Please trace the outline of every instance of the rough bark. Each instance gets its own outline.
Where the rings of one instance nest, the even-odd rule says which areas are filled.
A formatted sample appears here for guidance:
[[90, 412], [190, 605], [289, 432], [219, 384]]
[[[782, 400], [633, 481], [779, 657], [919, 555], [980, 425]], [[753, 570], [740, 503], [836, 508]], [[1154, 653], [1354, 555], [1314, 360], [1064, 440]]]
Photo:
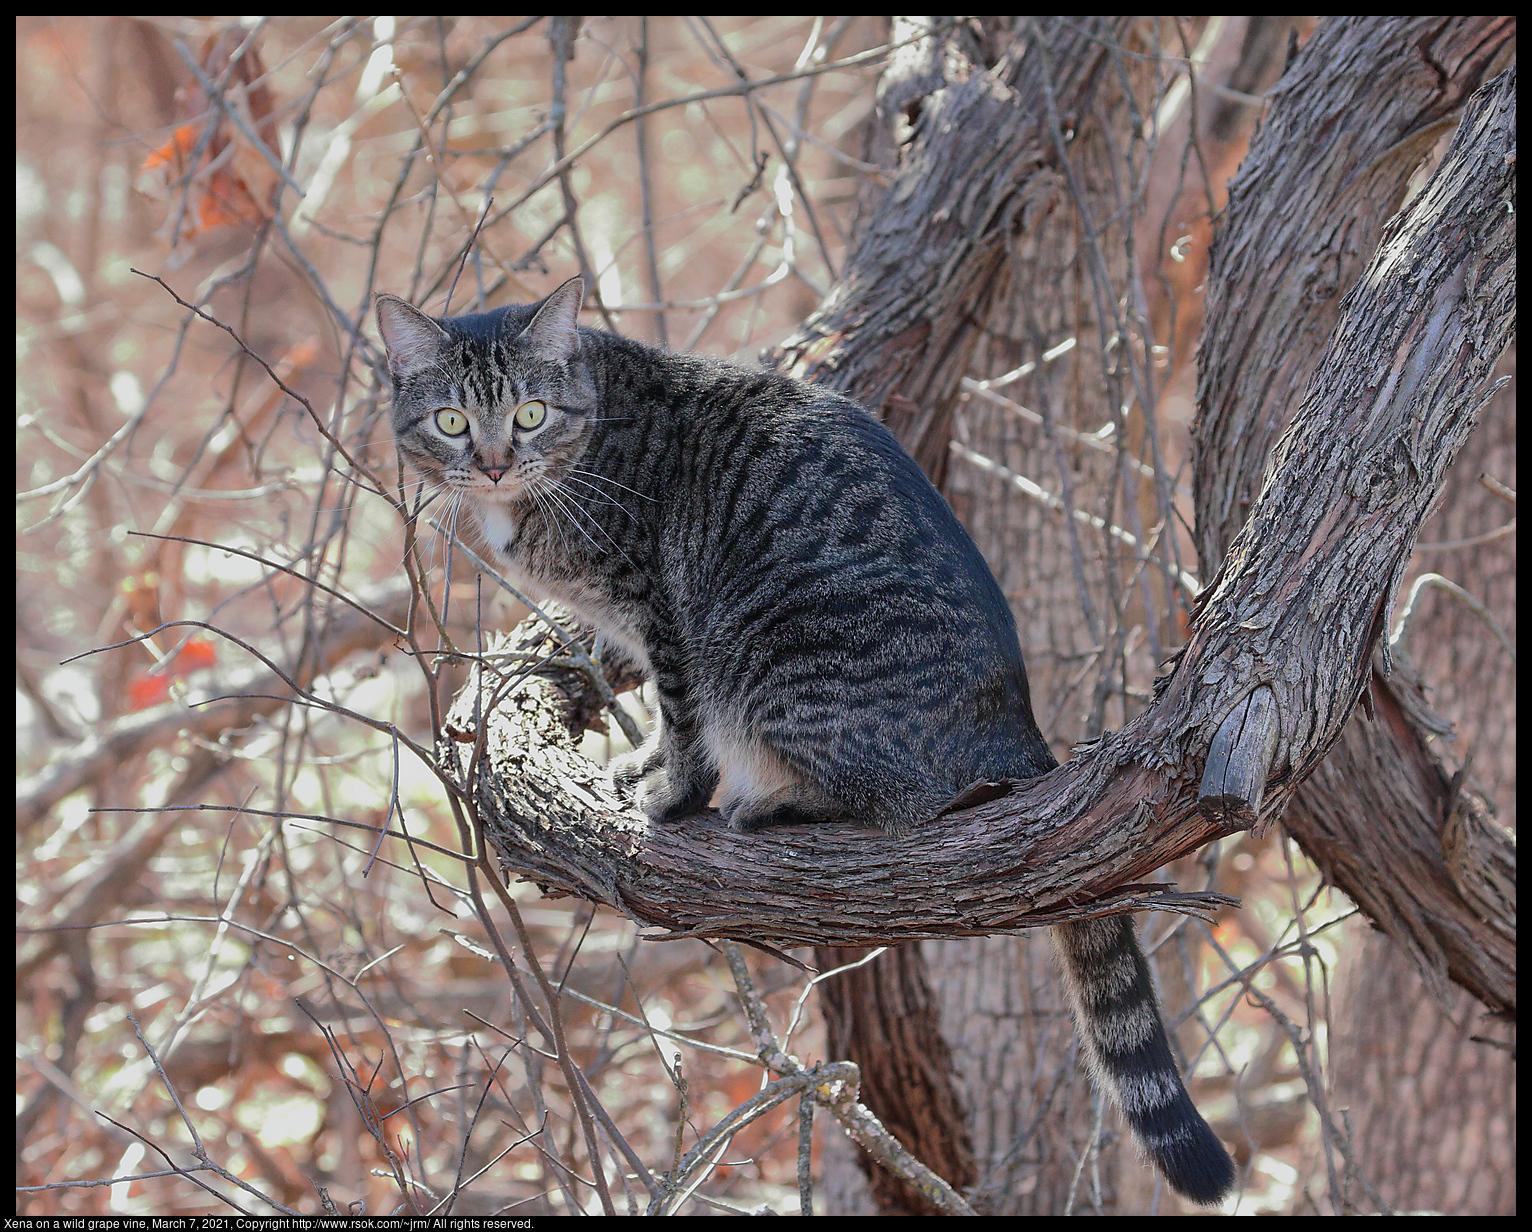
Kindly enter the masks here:
[[[953, 1060], [922, 949], [908, 944], [892, 948], [872, 962], [847, 970], [833, 979], [834, 995], [821, 997], [829, 1056], [856, 1061], [862, 1073], [862, 1099], [916, 1157], [965, 1194], [978, 1180], [980, 1171], [966, 1111], [952, 1072]], [[881, 1212], [939, 1213], [925, 1197], [883, 1168], [862, 1165], [873, 1202]], [[823, 970], [859, 961], [866, 952], [855, 948], [820, 946], [814, 957]]]
[[[1367, 1180], [1397, 1212], [1428, 1211], [1457, 1216], [1516, 1214], [1516, 1060], [1513, 1052], [1476, 1042], [1483, 1030], [1483, 1009], [1471, 995], [1454, 987], [1441, 999], [1426, 988], [1412, 959], [1384, 935], [1357, 938], [1337, 972], [1330, 1055], [1332, 1107], [1346, 1110], [1352, 1148]], [[1371, 1209], [1365, 1195], [1352, 1189], [1343, 1195], [1342, 1209]], [[1356, 1024], [1356, 1030], [1334, 1029], [1335, 1022]]]
[[[1508, 43], [1514, 24], [1499, 18], [1361, 18], [1334, 20], [1317, 31], [1274, 91], [1273, 109], [1231, 191], [1227, 226], [1216, 242], [1202, 355], [1196, 477], [1199, 540], [1204, 559], [1239, 560], [1251, 538], [1248, 525], [1224, 555], [1259, 481], [1272, 440], [1285, 452], [1331, 449], [1354, 499], [1367, 503], [1391, 470], [1430, 475], [1433, 494], [1473, 420], [1470, 414], [1451, 427], [1415, 412], [1371, 430], [1342, 404], [1328, 427], [1289, 425], [1298, 389], [1308, 386], [1307, 411], [1329, 365], [1362, 364], [1413, 329], [1419, 338], [1355, 393], [1386, 401], [1472, 367], [1481, 384], [1514, 329], [1514, 184], [1505, 166], [1508, 115], [1514, 115], [1514, 76], [1499, 78], [1499, 101], [1466, 119], [1432, 182], [1399, 218], [1382, 226], [1433, 142]], [[1286, 676], [1349, 676], [1378, 722], [1345, 724], [1342, 710], [1301, 715], [1297, 696], [1283, 704], [1283, 717], [1344, 729], [1339, 742], [1310, 745], [1330, 760], [1296, 797], [1286, 824], [1324, 871], [1415, 956], [1428, 985], [1442, 991], [1447, 973], [1497, 1010], [1514, 1006], [1514, 901], [1505, 900], [1506, 869], [1514, 870], [1514, 846], [1486, 822], [1481, 803], [1458, 792], [1430, 745], [1442, 732], [1408, 670], [1390, 674], [1389, 651], [1371, 640], [1364, 658], [1347, 662], [1322, 645], [1282, 666]], [[1338, 592], [1314, 595], [1315, 604], [1348, 604], [1355, 618], [1382, 632], [1413, 542], [1381, 512], [1360, 522], [1357, 548], [1395, 544], [1357, 567], [1384, 568], [1388, 580], [1368, 609]], [[1443, 849], [1442, 823], [1455, 799], [1485, 856], [1467, 874], [1476, 887], [1460, 891]], [[1481, 255], [1453, 271], [1438, 297], [1388, 298], [1413, 266], [1418, 289], [1470, 249]], [[1377, 316], [1373, 327], [1317, 353], [1341, 312], [1354, 322]], [[1378, 125], [1347, 125], [1337, 119], [1376, 96], [1385, 109]], [[1324, 436], [1348, 437], [1376, 430], [1369, 460]], [[1260, 500], [1280, 504], [1285, 494], [1270, 475]], [[1459, 400], [1473, 400], [1472, 385], [1459, 381]], [[1345, 689], [1328, 694], [1347, 709]]]
[[[1156, 895], [1116, 896], [1127, 882], [1226, 831], [1196, 808], [1200, 764], [1223, 718], [1261, 684], [1273, 689], [1283, 726], [1264, 814], [1274, 817], [1334, 743], [1361, 692], [1399, 570], [1451, 458], [1470, 428], [1486, 374], [1503, 343], [1512, 311], [1513, 229], [1504, 207], [1514, 190], [1505, 110], [1480, 111], [1432, 184], [1392, 228], [1373, 270], [1359, 284], [1244, 529], [1201, 604], [1194, 635], [1150, 710], [1043, 779], [1002, 788], [901, 840], [833, 825], [744, 837], [721, 830], [706, 815], [658, 828], [622, 811], [600, 785], [598, 772], [569, 751], [558, 691], [536, 678], [493, 707], [470, 686], [449, 723], [456, 766], [507, 867], [551, 888], [606, 902], [672, 933], [738, 937], [769, 945], [842, 945], [1010, 931], [1073, 915], [1148, 905]], [[962, 309], [982, 321], [982, 245], [928, 270], [917, 299], [936, 319], [916, 320], [897, 269], [884, 269], [877, 299], [862, 300], [854, 270], [819, 315], [818, 337], [800, 351], [796, 369], [846, 385], [858, 371], [884, 392], [875, 403], [897, 413], [889, 392], [940, 382], [944, 359], [971, 349], [941, 292], [962, 297]], [[1009, 190], [1006, 210], [973, 212], [966, 220], [1025, 217], [1024, 199]], [[910, 417], [916, 441], [940, 434], [941, 413]], [[937, 357], [914, 355], [912, 327]], [[1514, 989], [1493, 988], [1486, 991], [1514, 1007]]]
[[[1197, 46], [1207, 31], [1202, 18], [1139, 27], [1125, 53], [1070, 135], [1062, 178], [1067, 191], [1008, 243], [1003, 283], [954, 415], [952, 455], [943, 490], [993, 568], [1016, 616], [1040, 723], [1061, 758], [1078, 740], [1122, 724], [1147, 694], [1157, 660], [1180, 640], [1173, 532], [1154, 540], [1154, 528], [1172, 525], [1174, 459], [1158, 466], [1167, 442], [1154, 425], [1158, 368], [1148, 361], [1147, 344], [1169, 334], [1144, 328], [1135, 303], [1138, 287], [1154, 288], [1161, 249], [1180, 233], [1158, 234], [1155, 223], [1169, 208], [1154, 193], [1183, 181], [1185, 168], [1150, 169], [1151, 156], [1173, 165], [1186, 154], [1185, 130], [1167, 136], [1162, 107], [1175, 68], [1155, 53]], [[983, 1176], [972, 1200], [993, 1212], [1024, 1217], [1086, 1207], [1099, 1213], [1153, 1210], [1156, 1184], [1109, 1109], [1100, 1119], [1097, 1098], [1078, 1063], [1073, 1025], [1060, 996], [1049, 938], [1035, 932], [1027, 937], [923, 942]], [[1168, 1018], [1192, 1004], [1202, 989], [1160, 961], [1157, 976]], [[1105, 517], [1156, 544], [1145, 567], [1081, 515]], [[1206, 1039], [1199, 1023], [1186, 1024], [1189, 1059]], [[1160, 1193], [1161, 1209], [1174, 1209], [1175, 1198]], [[1110, 424], [1110, 445], [1095, 435]], [[1196, 1081], [1192, 1099], [1206, 1108]], [[1155, 141], [1148, 116], [1162, 125]], [[1045, 504], [1036, 486], [1055, 496]]]
[[776, 365], [785, 373], [848, 393], [879, 414], [939, 486], [945, 470], [952, 407], [1000, 285], [1008, 241], [1053, 206], [1063, 187], [1053, 129], [1071, 133], [1088, 116], [1132, 21], [1037, 19], [1027, 23], [994, 69], [967, 59], [955, 42], [946, 42], [944, 58], [933, 51], [913, 58], [909, 79], [890, 92], [904, 116], [913, 118], [913, 136], [890, 187], [859, 234], [858, 244], [830, 295], [781, 349]]
[[[1403, 646], [1373, 651], [1366, 691], [1372, 722], [1357, 715], [1290, 805], [1283, 822], [1330, 881], [1344, 888], [1391, 939], [1375, 938], [1342, 966], [1330, 1020], [1332, 1107], [1347, 1112], [1352, 1151], [1371, 1190], [1399, 1209], [1430, 1208], [1454, 1215], [1514, 1210], [1514, 1115], [1496, 1094], [1514, 1083], [1514, 1055], [1474, 1042], [1474, 1036], [1502, 1037], [1506, 1026], [1484, 1022], [1483, 1005], [1514, 1015], [1514, 841], [1492, 822], [1450, 747], [1451, 727], [1437, 716]], [[1342, 294], [1352, 285], [1421, 158], [1461, 100], [1505, 53], [1513, 28], [1504, 18], [1371, 18], [1327, 22], [1291, 66], [1241, 174], [1215, 254], [1203, 355], [1203, 420], [1198, 423], [1198, 534], [1204, 556], [1221, 557], [1300, 389], [1315, 366]], [[1506, 466], [1471, 465], [1447, 497], [1454, 517], [1434, 519], [1424, 538], [1450, 541], [1480, 535], [1510, 516], [1498, 501], [1478, 519], [1456, 516], [1466, 502], [1483, 506], [1480, 471], [1515, 482]], [[1489, 712], [1514, 731], [1514, 699], [1499, 691], [1504, 673], [1457, 671], [1431, 678], [1435, 695], [1475, 697], [1468, 750], [1476, 747]], [[1470, 630], [1414, 627], [1408, 642], [1439, 662], [1448, 636], [1453, 666], [1504, 662], [1503, 651], [1476, 616]], [[1315, 107], [1356, 95], [1380, 99], [1386, 108], [1379, 127], [1324, 123]], [[1476, 568], [1451, 574], [1466, 585], [1495, 571], [1486, 556], [1512, 571], [1503, 540], [1472, 552]], [[1332, 1197], [1339, 1209], [1366, 1200], [1348, 1171]], [[1459, 219], [1447, 209], [1434, 222], [1450, 244]], [[1509, 198], [1470, 201], [1470, 212], [1506, 208]], [[1222, 304], [1266, 307], [1253, 315], [1217, 311]], [[1510, 788], [1515, 776], [1491, 771], [1489, 781]], [[1489, 765], [1504, 767], [1514, 760], [1490, 753]], [[1465, 451], [1486, 454], [1477, 435]], [[1449, 976], [1478, 997], [1448, 985]], [[1439, 552], [1427, 567], [1445, 567]]]
[[[1109, 646], [1125, 599], [1116, 578], [1134, 568], [1077, 516], [1125, 509], [1117, 451], [1084, 448], [1080, 437], [1116, 420], [1112, 409], [1154, 397], [1133, 388], [1136, 348], [1119, 342], [1136, 334], [1120, 290], [1133, 285], [1129, 254], [1147, 148], [1140, 121], [1153, 113], [1171, 69], [1155, 55], [1171, 24], [1160, 20], [1118, 30], [1106, 73], [1062, 129], [1051, 128], [1047, 87], [1028, 104], [1055, 188], [1048, 209], [1035, 211], [1007, 239], [989, 310], [954, 412], [943, 490], [996, 574], [1017, 621], [1039, 721], [1057, 755], [1066, 759], [1074, 742], [1124, 721], [1121, 661]], [[1037, 932], [1023, 937], [922, 942], [980, 1174], [973, 1200], [989, 1213], [1017, 1216], [1054, 1214], [1080, 1204], [1105, 1212], [1123, 1209], [1120, 1173], [1144, 1173], [1143, 1163], [1121, 1135], [1113, 1113], [1098, 1136], [1096, 1099], [1078, 1061], [1070, 1015], [1059, 994], [1050, 938]], [[1003, 406], [978, 392], [974, 383], [1002, 375]], [[1158, 622], [1170, 605], [1143, 617], [1135, 596], [1124, 627]], [[1155, 485], [1145, 482], [1144, 526], [1157, 523]], [[1019, 476], [1055, 494], [1056, 505], [1021, 490]], [[1153, 673], [1150, 652], [1138, 680], [1145, 693]]]
[[1451, 18], [1439, 17], [1339, 17], [1322, 23], [1268, 95], [1268, 111], [1239, 172], [1229, 183], [1225, 222], [1215, 237], [1201, 345], [1193, 482], [1199, 555], [1207, 568], [1222, 559], [1259, 491], [1267, 459], [1300, 405], [1321, 348], [1339, 320], [1342, 298], [1371, 261], [1385, 225], [1398, 209], [1424, 157], [1453, 127], [1466, 100], [1481, 86], [1514, 40], [1514, 17]]

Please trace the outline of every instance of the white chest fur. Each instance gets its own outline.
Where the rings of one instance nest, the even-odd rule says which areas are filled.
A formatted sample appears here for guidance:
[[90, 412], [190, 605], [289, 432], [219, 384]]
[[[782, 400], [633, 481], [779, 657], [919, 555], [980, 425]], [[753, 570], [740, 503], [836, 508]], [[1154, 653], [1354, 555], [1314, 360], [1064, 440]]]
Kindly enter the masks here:
[[503, 565], [513, 581], [539, 598], [548, 597], [567, 603], [583, 621], [617, 644], [646, 675], [652, 675], [648, 654], [634, 615], [613, 602], [609, 595], [590, 582], [563, 577], [537, 567], [532, 553], [521, 551], [521, 518], [518, 511], [505, 505], [480, 503], [474, 509], [476, 519], [497, 563]]
[[520, 532], [520, 521], [506, 506], [479, 502], [474, 507], [474, 513], [480, 529], [499, 561], [513, 570], [517, 570], [515, 547]]

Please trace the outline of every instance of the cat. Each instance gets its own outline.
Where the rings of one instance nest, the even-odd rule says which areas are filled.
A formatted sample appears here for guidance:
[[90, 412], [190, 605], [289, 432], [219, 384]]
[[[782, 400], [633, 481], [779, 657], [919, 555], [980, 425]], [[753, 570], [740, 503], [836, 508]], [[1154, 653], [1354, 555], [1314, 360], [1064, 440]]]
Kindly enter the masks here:
[[[655, 681], [660, 711], [649, 740], [611, 766], [617, 792], [657, 823], [686, 815], [719, 798], [722, 817], [738, 830], [845, 816], [896, 835], [936, 816], [960, 791], [980, 780], [1035, 778], [1058, 765], [1035, 722], [1014, 618], [985, 561], [940, 494], [887, 430], [850, 399], [770, 372], [662, 350], [577, 324], [584, 282], [573, 277], [538, 304], [435, 320], [393, 295], [378, 295], [376, 313], [395, 393], [392, 415], [398, 449], [415, 472], [459, 499], [511, 576], [566, 603]], [[1088, 1062], [1172, 1187], [1197, 1202], [1217, 1203], [1234, 1184], [1233, 1162], [1188, 1097], [1175, 1066], [1131, 919], [1120, 915], [1061, 926], [1053, 930]]]

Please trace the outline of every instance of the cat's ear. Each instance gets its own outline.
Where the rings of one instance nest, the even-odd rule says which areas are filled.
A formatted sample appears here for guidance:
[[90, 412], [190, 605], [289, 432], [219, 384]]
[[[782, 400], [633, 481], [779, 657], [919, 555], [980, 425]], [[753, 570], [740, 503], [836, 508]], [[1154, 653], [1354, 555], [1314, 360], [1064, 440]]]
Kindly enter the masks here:
[[397, 377], [434, 365], [449, 336], [435, 321], [399, 297], [380, 292], [376, 297], [376, 313], [379, 330], [385, 344], [390, 372]]
[[576, 275], [564, 283], [547, 297], [522, 335], [531, 345], [535, 353], [541, 357], [562, 363], [568, 362], [578, 351], [577, 317], [583, 297], [583, 279]]

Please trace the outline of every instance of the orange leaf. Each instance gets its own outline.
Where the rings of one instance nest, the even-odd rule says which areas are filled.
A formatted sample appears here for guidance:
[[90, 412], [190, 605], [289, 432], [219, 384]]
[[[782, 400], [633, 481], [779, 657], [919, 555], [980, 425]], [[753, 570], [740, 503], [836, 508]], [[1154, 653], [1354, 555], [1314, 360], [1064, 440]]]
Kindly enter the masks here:
[[128, 687], [129, 708], [134, 711], [146, 709], [164, 701], [169, 697], [170, 677], [166, 675], [145, 675], [129, 682]]
[[195, 147], [201, 128], [198, 124], [185, 124], [176, 129], [167, 143], [150, 154], [143, 163], [141, 170], [147, 171], [166, 163], [174, 162], [179, 166]]
[[[179, 228], [171, 243], [223, 226], [258, 228], [270, 218], [270, 206], [278, 180], [259, 144], [269, 151], [278, 148], [272, 93], [264, 81], [265, 71], [258, 50], [249, 44], [243, 27], [234, 24], [208, 40], [201, 50], [201, 68], [208, 79], [225, 81], [225, 101], [242, 108], [254, 125], [255, 142], [238, 127], [211, 110], [213, 105], [196, 82], [188, 82], [176, 91], [177, 109], [182, 116], [196, 117], [176, 128], [167, 143], [148, 154], [142, 171], [162, 170], [171, 188], [184, 187], [190, 207], [189, 218], [176, 212]], [[190, 161], [200, 142], [203, 151], [196, 165]], [[239, 59], [231, 63], [230, 58], [238, 47], [244, 49]]]
[[217, 660], [216, 650], [213, 644], [205, 639], [193, 638], [183, 646], [173, 662], [172, 671], [174, 675], [184, 676], [202, 668], [214, 666]]

